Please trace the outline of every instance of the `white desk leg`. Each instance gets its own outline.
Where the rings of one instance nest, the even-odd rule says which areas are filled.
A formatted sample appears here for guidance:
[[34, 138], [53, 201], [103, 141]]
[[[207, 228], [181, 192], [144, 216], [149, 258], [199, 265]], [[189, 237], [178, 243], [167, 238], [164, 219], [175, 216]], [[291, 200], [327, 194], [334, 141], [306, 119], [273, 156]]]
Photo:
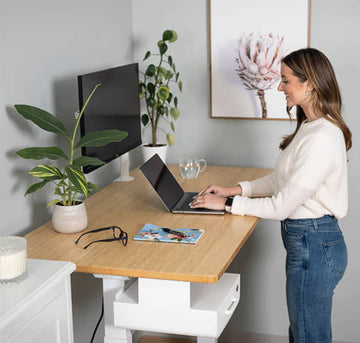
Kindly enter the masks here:
[[104, 310], [104, 324], [105, 332], [104, 343], [132, 343], [132, 330], [116, 327], [114, 325], [114, 318], [113, 303], [114, 303], [116, 294], [121, 294], [126, 290], [127, 286], [127, 282], [130, 282], [130, 278], [126, 277], [110, 275], [106, 275], [94, 274], [95, 278], [101, 278], [103, 281]]
[[197, 337], [197, 343], [217, 343], [218, 341], [218, 339], [217, 338], [203, 337]]

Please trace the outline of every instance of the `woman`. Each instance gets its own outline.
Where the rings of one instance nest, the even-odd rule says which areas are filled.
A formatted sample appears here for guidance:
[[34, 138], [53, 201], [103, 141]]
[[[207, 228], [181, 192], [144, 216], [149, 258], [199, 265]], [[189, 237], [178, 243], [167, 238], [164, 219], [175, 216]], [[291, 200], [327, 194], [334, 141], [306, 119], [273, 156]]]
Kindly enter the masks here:
[[262, 218], [281, 220], [282, 240], [287, 251], [286, 264], [286, 283], [287, 303], [290, 321], [289, 342], [316, 343], [331, 343], [331, 312], [333, 291], [344, 273], [347, 263], [347, 250], [337, 219], [345, 216], [348, 208], [347, 163], [346, 151], [351, 148], [351, 133], [341, 116], [341, 97], [333, 68], [325, 55], [316, 49], [309, 48], [295, 51], [283, 58], [281, 69], [281, 81], [277, 90], [284, 92], [286, 97], [288, 114], [292, 107], [296, 105], [297, 125], [295, 131], [284, 138], [280, 146], [281, 151], [277, 159], [274, 173], [254, 181], [240, 182], [237, 186], [228, 188], [212, 185], [205, 188], [193, 199], [191, 206], [218, 209], [223, 209], [234, 214], [256, 216]]

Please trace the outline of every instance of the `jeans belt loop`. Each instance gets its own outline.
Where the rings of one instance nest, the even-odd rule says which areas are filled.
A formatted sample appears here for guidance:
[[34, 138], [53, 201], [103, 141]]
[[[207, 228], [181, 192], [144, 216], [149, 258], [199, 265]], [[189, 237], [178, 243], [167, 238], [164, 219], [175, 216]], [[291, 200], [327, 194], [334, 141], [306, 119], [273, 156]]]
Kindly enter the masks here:
[[318, 227], [317, 219], [313, 219], [313, 223], [315, 231], [317, 231]]

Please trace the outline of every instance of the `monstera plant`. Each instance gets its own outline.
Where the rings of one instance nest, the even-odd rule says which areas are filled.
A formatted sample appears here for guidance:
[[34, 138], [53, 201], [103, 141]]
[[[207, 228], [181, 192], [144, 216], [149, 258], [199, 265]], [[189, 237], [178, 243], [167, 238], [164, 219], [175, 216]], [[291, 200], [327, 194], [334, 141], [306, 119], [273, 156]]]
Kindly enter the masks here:
[[127, 136], [127, 132], [118, 130], [105, 130], [88, 133], [77, 140], [76, 134], [79, 126], [80, 120], [88, 103], [99, 85], [98, 83], [94, 88], [81, 109], [71, 134], [67, 131], [64, 124], [55, 116], [41, 109], [27, 105], [15, 105], [15, 108], [20, 115], [46, 131], [60, 135], [69, 146], [66, 152], [57, 146], [43, 147], [30, 147], [19, 150], [16, 154], [25, 159], [42, 160], [55, 160], [62, 161], [62, 167], [51, 164], [39, 164], [28, 172], [41, 181], [35, 183], [28, 188], [25, 195], [33, 193], [51, 183], [54, 187], [54, 199], [48, 203], [48, 207], [54, 204], [64, 207], [76, 206], [79, 202], [78, 197], [87, 197], [99, 188], [96, 185], [87, 181], [81, 167], [87, 166], [104, 164], [104, 162], [95, 157], [75, 156], [76, 151], [83, 147], [96, 146], [102, 146], [112, 142], [120, 142]]
[[[142, 115], [142, 122], [144, 129], [151, 128], [152, 137], [151, 146], [158, 146], [157, 135], [158, 130], [162, 131], [166, 134], [167, 142], [169, 146], [173, 145], [175, 128], [174, 121], [176, 121], [180, 115], [178, 107], [178, 98], [171, 90], [172, 85], [177, 85], [181, 93], [182, 89], [182, 83], [179, 79], [179, 72], [177, 72], [173, 58], [168, 52], [168, 45], [177, 40], [177, 33], [172, 30], [165, 30], [162, 35], [162, 39], [158, 43], [158, 54], [153, 54], [147, 50], [143, 62], [152, 56], [156, 58], [157, 62], [150, 63], [146, 68], [143, 74], [143, 80], [140, 80], [139, 86], [140, 92], [140, 97], [144, 99], [146, 107], [146, 113]], [[170, 126], [171, 132], [169, 132], [163, 128], [163, 124], [166, 126]]]

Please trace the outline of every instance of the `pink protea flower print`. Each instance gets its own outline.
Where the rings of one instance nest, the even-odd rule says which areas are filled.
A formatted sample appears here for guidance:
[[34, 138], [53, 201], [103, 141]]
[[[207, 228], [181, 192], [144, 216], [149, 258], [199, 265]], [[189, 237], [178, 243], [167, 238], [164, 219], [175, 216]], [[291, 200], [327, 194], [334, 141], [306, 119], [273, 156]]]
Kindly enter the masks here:
[[267, 118], [267, 108], [265, 98], [265, 90], [272, 89], [280, 77], [281, 61], [283, 54], [283, 45], [284, 37], [276, 35], [276, 36], [271, 33], [264, 35], [251, 33], [249, 34], [243, 33], [238, 40], [238, 45], [236, 62], [238, 63], [237, 74], [246, 88], [250, 90], [256, 90], [260, 100], [262, 109], [262, 118]]

